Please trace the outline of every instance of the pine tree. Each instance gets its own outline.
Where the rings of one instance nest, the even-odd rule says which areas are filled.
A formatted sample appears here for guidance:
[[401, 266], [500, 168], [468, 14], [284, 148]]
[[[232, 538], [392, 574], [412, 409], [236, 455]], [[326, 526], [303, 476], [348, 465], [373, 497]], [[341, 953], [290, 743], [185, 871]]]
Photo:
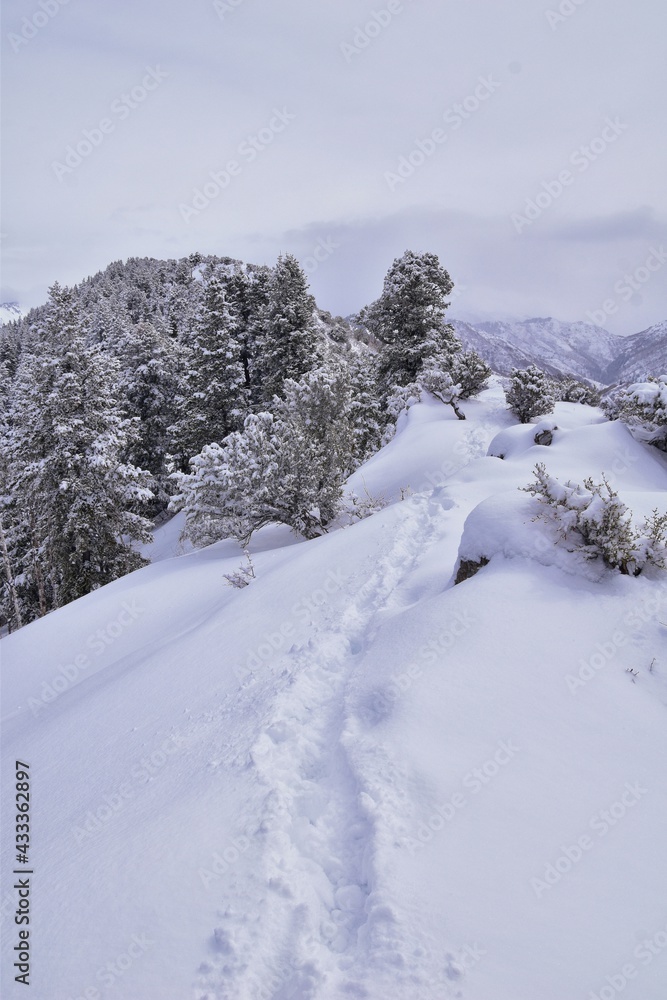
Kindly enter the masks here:
[[380, 376], [386, 391], [390, 391], [393, 385], [405, 386], [414, 381], [424, 362], [436, 354], [447, 357], [461, 350], [461, 345], [450, 326], [445, 323], [446, 297], [452, 290], [453, 284], [447, 271], [441, 267], [437, 255], [430, 253], [419, 254], [407, 251], [394, 261], [386, 276], [382, 294], [379, 299], [360, 314], [359, 320], [383, 346], [380, 355]]
[[142, 505], [152, 496], [148, 474], [123, 460], [134, 426], [123, 417], [117, 393], [117, 373], [111, 360], [87, 344], [71, 292], [56, 285], [50, 291], [51, 298], [38, 352], [23, 358], [13, 390], [8, 422], [9, 508], [14, 513], [14, 530], [21, 553], [20, 573], [24, 578], [23, 590], [32, 617], [61, 606], [142, 565], [144, 561], [133, 548], [132, 541], [150, 541], [150, 524], [140, 513]]
[[177, 418], [176, 399], [182, 388], [181, 370], [186, 356], [185, 348], [161, 334], [150, 323], [141, 323], [129, 329], [117, 346], [121, 388], [127, 415], [135, 420], [136, 430], [129, 443], [127, 459], [131, 464], [148, 471], [153, 476], [155, 497], [149, 508], [154, 517], [167, 506], [169, 497], [173, 491], [167, 457], [170, 441], [169, 429]]
[[263, 322], [269, 303], [269, 289], [271, 278], [271, 270], [267, 267], [257, 267], [251, 269], [235, 266], [227, 282], [227, 291], [229, 303], [233, 313], [240, 350], [240, 357], [243, 368], [246, 393], [251, 407], [257, 406], [264, 396], [262, 384], [261, 349], [264, 340], [262, 332]]
[[548, 376], [535, 366], [532, 365], [523, 370], [513, 369], [511, 377], [511, 383], [505, 393], [507, 404], [522, 423], [528, 423], [533, 417], [550, 413], [554, 407], [554, 401]]
[[285, 379], [296, 379], [317, 365], [320, 358], [314, 320], [315, 301], [308, 291], [307, 279], [296, 258], [290, 254], [279, 257], [270, 279], [268, 290], [268, 302], [261, 316], [261, 332], [258, 336], [258, 346], [263, 402], [270, 403], [274, 395], [280, 395]]
[[288, 380], [283, 384], [284, 398], [274, 397], [274, 413], [264, 412], [247, 416], [242, 431], [231, 433], [221, 445], [211, 444], [191, 460], [191, 473], [178, 475], [180, 493], [172, 502], [172, 509], [186, 509], [185, 535], [198, 546], [228, 537], [235, 537], [243, 547], [247, 545], [253, 532], [270, 523], [283, 523], [308, 539], [322, 534], [341, 509], [343, 480], [353, 466], [353, 431], [349, 411], [349, 385], [340, 369], [320, 369], [306, 374], [300, 381]]
[[206, 443], [222, 442], [227, 435], [241, 426], [248, 407], [248, 399], [240, 347], [232, 314], [227, 302], [223, 282], [214, 275], [208, 282], [189, 358], [189, 367], [184, 379], [179, 418], [172, 427], [170, 448], [178, 469], [187, 470], [189, 459], [200, 452]]
[[351, 393], [350, 404], [350, 418], [353, 438], [352, 451], [356, 464], [360, 465], [380, 449], [387, 420], [386, 410], [382, 404], [377, 357], [369, 352], [359, 352], [346, 356]]

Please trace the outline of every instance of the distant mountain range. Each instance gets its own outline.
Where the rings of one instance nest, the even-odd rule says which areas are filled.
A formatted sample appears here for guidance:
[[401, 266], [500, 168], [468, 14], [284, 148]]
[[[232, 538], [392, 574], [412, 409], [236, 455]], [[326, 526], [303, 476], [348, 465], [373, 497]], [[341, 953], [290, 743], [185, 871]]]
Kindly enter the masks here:
[[631, 336], [621, 337], [593, 325], [580, 322], [569, 323], [550, 318], [536, 318], [523, 321], [468, 323], [457, 320], [450, 321], [465, 347], [475, 349], [497, 373], [507, 375], [513, 367], [524, 368], [531, 363], [554, 375], [567, 375], [604, 385], [643, 379], [648, 376], [667, 373], [667, 320]]

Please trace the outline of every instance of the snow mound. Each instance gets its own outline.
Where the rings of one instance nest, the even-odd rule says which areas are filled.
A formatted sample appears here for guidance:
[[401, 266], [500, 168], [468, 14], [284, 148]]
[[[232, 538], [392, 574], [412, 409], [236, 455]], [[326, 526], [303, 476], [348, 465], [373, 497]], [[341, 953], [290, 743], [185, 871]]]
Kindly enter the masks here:
[[491, 496], [476, 506], [466, 519], [458, 554], [458, 564], [466, 562], [476, 563], [489, 562], [495, 557], [530, 559], [544, 566], [555, 566], [569, 574], [581, 574], [592, 580], [599, 580], [603, 574], [603, 565], [589, 562], [560, 544], [553, 528], [536, 517], [540, 512], [540, 504], [528, 494], [520, 490], [514, 490]]
[[556, 422], [552, 420], [544, 419], [535, 424], [520, 424], [505, 429], [495, 436], [490, 445], [487, 453], [489, 457], [496, 457], [504, 459], [510, 458], [523, 453], [534, 447], [545, 447], [536, 443], [536, 437], [545, 431], [550, 431], [555, 436], [558, 430]]

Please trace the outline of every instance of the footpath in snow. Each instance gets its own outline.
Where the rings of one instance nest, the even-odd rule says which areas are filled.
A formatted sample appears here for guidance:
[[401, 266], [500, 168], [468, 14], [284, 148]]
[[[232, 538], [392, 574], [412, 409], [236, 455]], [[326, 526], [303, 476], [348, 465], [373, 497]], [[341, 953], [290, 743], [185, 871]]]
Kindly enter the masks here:
[[[258, 579], [241, 591], [224, 584], [242, 557], [231, 541], [177, 556], [177, 519], [158, 531], [154, 564], [41, 620], [2, 641], [3, 788], [12, 788], [15, 759], [30, 762], [33, 816], [31, 926], [33, 994], [43, 1000], [333, 1000], [340, 997], [373, 1000], [616, 1000], [662, 1000], [667, 993], [667, 858], [659, 836], [666, 819], [667, 588], [658, 575], [630, 579], [599, 570], [554, 546], [524, 492], [537, 460], [561, 479], [608, 476], [635, 510], [665, 507], [667, 466], [663, 457], [589, 407], [558, 403], [552, 447], [534, 446], [535, 428], [515, 425], [496, 386], [467, 404], [464, 423], [442, 404], [422, 403], [403, 418], [395, 439], [352, 477], [351, 488], [386, 498], [387, 507], [364, 521], [311, 542], [299, 542], [282, 528], [264, 529], [251, 544]], [[13, 830], [4, 823], [2, 866], [3, 997], [24, 996], [11, 968], [16, 939]], [[460, 555], [491, 560], [476, 576], [455, 588], [453, 578]]]

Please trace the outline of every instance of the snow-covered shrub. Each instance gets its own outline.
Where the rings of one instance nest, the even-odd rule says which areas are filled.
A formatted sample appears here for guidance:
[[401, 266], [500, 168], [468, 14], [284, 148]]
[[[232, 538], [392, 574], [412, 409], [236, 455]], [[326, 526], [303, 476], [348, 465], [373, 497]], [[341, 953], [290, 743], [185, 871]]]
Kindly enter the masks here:
[[582, 552], [587, 559], [601, 558], [607, 566], [627, 575], [638, 575], [649, 563], [661, 569], [667, 569], [667, 513], [659, 514], [656, 510], [639, 528], [633, 523], [632, 512], [623, 502], [612, 488], [604, 475], [601, 483], [596, 483], [589, 477], [583, 485], [571, 482], [561, 483], [547, 471], [542, 462], [535, 466], [535, 482], [522, 489], [538, 499], [542, 506], [538, 517], [552, 524], [568, 547]]
[[522, 370], [513, 369], [510, 385], [505, 393], [508, 405], [522, 423], [528, 423], [533, 417], [550, 413], [554, 406], [554, 398], [551, 391], [550, 381], [547, 375], [535, 366], [531, 366]]
[[397, 422], [402, 413], [406, 413], [411, 407], [419, 402], [421, 397], [421, 386], [413, 382], [403, 386], [395, 385], [386, 398], [385, 409], [387, 422], [381, 442], [382, 446], [386, 445], [395, 435]]
[[492, 370], [480, 356], [473, 350], [463, 352], [452, 355], [449, 368], [453, 381], [461, 387], [460, 398], [465, 399], [471, 398], [487, 388], [489, 379], [492, 374]]
[[459, 420], [464, 420], [465, 416], [459, 408], [457, 404], [462, 395], [462, 386], [454, 381], [452, 374], [445, 367], [440, 365], [435, 360], [426, 364], [419, 376], [419, 382], [422, 388], [446, 404], [451, 406]]
[[620, 419], [625, 423], [635, 439], [653, 445], [663, 451], [667, 451], [667, 374], [656, 378], [651, 378], [646, 382], [620, 387], [603, 402], [603, 408], [609, 419]]
[[385, 497], [380, 495], [376, 496], [371, 495], [365, 486], [362, 496], [356, 493], [351, 493], [347, 495], [343, 508], [343, 512], [349, 516], [351, 520], [356, 521], [364, 519], [383, 509], [387, 506], [388, 502]]
[[598, 406], [600, 403], [600, 395], [599, 391], [589, 384], [570, 377], [560, 380], [555, 378], [551, 382], [551, 390], [555, 400], [560, 401], [578, 403], [591, 406]]
[[242, 589], [249, 585], [251, 581], [255, 578], [254, 566], [248, 550], [244, 548], [244, 556], [246, 560], [246, 564], [241, 564], [238, 569], [229, 574], [224, 574], [224, 578], [229, 585], [237, 589]]

